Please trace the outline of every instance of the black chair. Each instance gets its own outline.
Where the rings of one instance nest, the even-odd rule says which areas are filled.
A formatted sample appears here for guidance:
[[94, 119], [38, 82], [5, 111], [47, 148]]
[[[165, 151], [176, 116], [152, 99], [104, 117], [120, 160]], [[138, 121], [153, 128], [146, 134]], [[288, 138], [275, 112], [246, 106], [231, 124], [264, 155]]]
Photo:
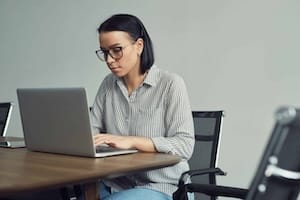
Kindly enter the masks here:
[[186, 192], [198, 192], [213, 196], [222, 196], [250, 200], [296, 200], [300, 190], [300, 114], [300, 110], [293, 107], [280, 107], [275, 114], [276, 123], [266, 147], [260, 163], [258, 167], [249, 189], [236, 188], [232, 187], [220, 186], [204, 184], [195, 184], [193, 183], [184, 185], [180, 185], [178, 190], [174, 193], [173, 198], [176, 200], [183, 200], [187, 199]]
[[[222, 110], [218, 111], [194, 111], [192, 112], [194, 123], [195, 137], [195, 141], [196, 141], [193, 154], [190, 160], [189, 159], [190, 170], [182, 174], [182, 175], [179, 181], [179, 186], [182, 187], [190, 178], [192, 183], [211, 184], [216, 184], [216, 175], [226, 175], [221, 169], [217, 168], [217, 163], [220, 144], [222, 125], [224, 114]], [[198, 193], [195, 193], [195, 200], [215, 200], [215, 197], [213, 197]]]

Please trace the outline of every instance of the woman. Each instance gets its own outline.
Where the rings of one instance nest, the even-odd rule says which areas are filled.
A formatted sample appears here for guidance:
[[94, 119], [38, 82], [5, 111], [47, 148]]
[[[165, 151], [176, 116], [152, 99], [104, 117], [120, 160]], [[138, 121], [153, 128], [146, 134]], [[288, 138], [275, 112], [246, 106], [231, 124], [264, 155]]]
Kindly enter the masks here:
[[164, 168], [136, 174], [126, 177], [104, 180], [100, 194], [102, 199], [112, 200], [119, 199], [125, 200], [130, 199], [145, 200], [172, 199], [172, 193], [176, 190], [179, 177], [181, 173], [189, 169], [187, 161], [193, 152], [194, 142], [193, 123], [187, 91], [183, 80], [177, 75], [162, 70], [154, 65], [154, 54], [151, 40], [143, 24], [137, 17], [126, 14], [119, 14], [111, 16], [98, 27], [100, 49], [95, 52], [101, 61], [105, 62], [112, 73], [106, 76], [99, 88], [91, 113], [92, 125], [95, 133], [94, 140], [95, 145], [105, 144], [122, 149], [135, 149], [146, 152], [160, 152], [181, 155], [182, 161], [174, 166]]

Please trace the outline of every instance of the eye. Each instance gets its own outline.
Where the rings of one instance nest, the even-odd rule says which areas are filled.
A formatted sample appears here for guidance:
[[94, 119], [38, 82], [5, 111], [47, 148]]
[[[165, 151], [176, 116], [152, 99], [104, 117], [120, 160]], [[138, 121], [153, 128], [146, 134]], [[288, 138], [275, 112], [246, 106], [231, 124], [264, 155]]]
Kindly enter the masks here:
[[122, 51], [122, 47], [115, 47], [111, 49], [111, 52], [115, 54], [117, 54], [121, 52]]

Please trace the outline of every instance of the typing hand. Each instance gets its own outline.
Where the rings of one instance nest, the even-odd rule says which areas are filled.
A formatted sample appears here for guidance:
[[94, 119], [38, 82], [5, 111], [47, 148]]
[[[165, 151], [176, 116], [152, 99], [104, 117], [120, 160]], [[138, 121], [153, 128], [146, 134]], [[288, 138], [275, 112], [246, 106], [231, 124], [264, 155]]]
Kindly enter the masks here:
[[118, 136], [110, 134], [98, 134], [93, 137], [94, 143], [97, 147], [98, 146], [102, 144], [106, 144], [113, 147], [123, 149], [130, 149], [134, 148], [133, 144], [133, 140], [129, 138], [131, 137], [129, 136]]

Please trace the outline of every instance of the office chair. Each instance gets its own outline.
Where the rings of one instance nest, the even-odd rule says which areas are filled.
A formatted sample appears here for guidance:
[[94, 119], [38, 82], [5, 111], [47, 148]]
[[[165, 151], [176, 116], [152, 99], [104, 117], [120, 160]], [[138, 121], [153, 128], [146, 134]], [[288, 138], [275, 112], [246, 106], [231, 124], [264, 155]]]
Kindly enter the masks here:
[[[216, 184], [216, 175], [226, 175], [220, 168], [216, 168], [218, 159], [219, 147], [224, 113], [221, 109], [220, 111], [193, 111], [192, 113], [194, 122], [195, 138], [195, 144], [194, 151], [190, 160], [188, 161], [190, 166], [190, 170], [182, 174], [179, 183], [180, 186], [186, 183], [190, 178], [192, 183], [211, 184]], [[195, 193], [195, 200], [214, 200], [217, 198], [198, 193]]]
[[300, 120], [300, 110], [290, 106], [288, 107], [280, 107], [275, 113], [275, 119], [276, 121], [271, 135], [259, 164], [255, 175], [250, 185], [249, 189], [203, 184], [194, 184], [194, 183], [183, 185], [184, 184], [179, 185], [179, 188], [173, 195], [174, 200], [187, 200], [186, 192], [197, 192], [206, 194], [212, 196], [222, 196], [250, 200], [296, 200], [300, 190]]
[[9, 122], [12, 110], [12, 103], [10, 102], [3, 102], [1, 103], [0, 101], [0, 136], [6, 136], [6, 131], [8, 126], [7, 126]]

